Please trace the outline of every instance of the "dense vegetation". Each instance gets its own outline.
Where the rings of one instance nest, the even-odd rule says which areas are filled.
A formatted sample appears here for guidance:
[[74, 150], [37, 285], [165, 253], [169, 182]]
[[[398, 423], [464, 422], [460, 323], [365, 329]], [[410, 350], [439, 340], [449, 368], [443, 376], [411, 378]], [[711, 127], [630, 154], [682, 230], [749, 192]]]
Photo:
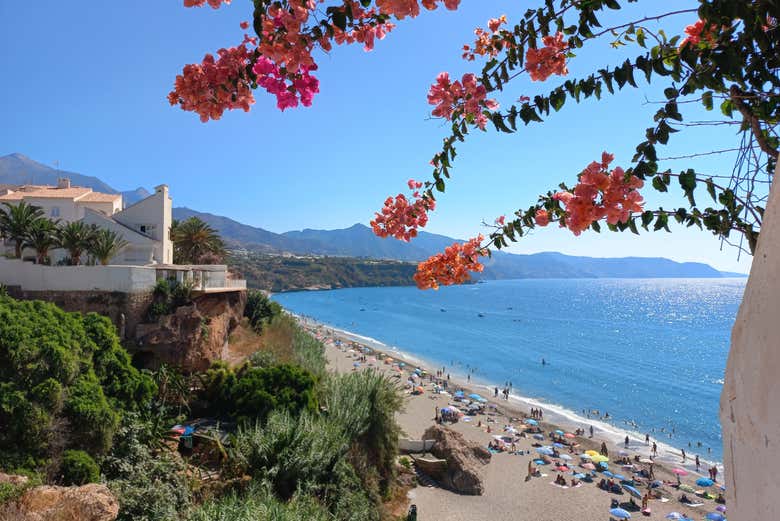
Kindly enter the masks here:
[[275, 317], [281, 315], [282, 308], [278, 303], [271, 301], [263, 291], [255, 290], [248, 291], [244, 315], [248, 318], [251, 326], [254, 331], [259, 334], [263, 331], [264, 327]]
[[264, 255], [252, 252], [240, 255], [233, 253], [229, 259], [230, 264], [246, 278], [249, 287], [276, 292], [314, 288], [332, 288], [374, 286], [393, 286], [412, 285], [416, 264], [395, 261], [351, 258], [343, 257], [291, 257]]
[[[120, 503], [119, 521], [284, 519], [377, 520], [384, 518], [382, 502], [393, 494], [398, 427], [394, 418], [402, 403], [396, 384], [379, 373], [355, 373], [339, 376], [326, 373], [323, 345], [260, 293], [252, 295], [249, 314], [262, 332], [261, 349], [237, 368], [218, 361], [205, 373], [187, 378], [166, 365], [153, 373], [135, 370], [110, 321], [95, 314], [66, 313], [50, 303], [18, 301], [0, 295], [0, 470], [33, 476], [31, 483], [81, 484], [98, 481], [106, 483]], [[216, 443], [218, 458], [209, 458], [184, 449], [177, 450], [168, 437], [171, 425], [204, 415], [216, 421], [216, 431], [203, 431], [198, 443]], [[0, 503], [18, 497], [24, 489], [7, 485], [0, 488]]]
[[[79, 221], [69, 222], [62, 222], [45, 217], [44, 212], [40, 207], [21, 201], [17, 204], [5, 202], [0, 209], [0, 238], [4, 238], [14, 243], [14, 257], [21, 259], [26, 249], [34, 250], [35, 254], [35, 262], [39, 264], [51, 264], [51, 251], [60, 248], [66, 251], [67, 255], [61, 262], [68, 265], [80, 265], [84, 259], [87, 264], [108, 264], [128, 243], [118, 233]], [[83, 258], [84, 252], [88, 253], [88, 258]]]
[[0, 466], [45, 470], [51, 478], [57, 477], [63, 451], [77, 448], [95, 457], [105, 454], [110, 448], [123, 411], [141, 410], [147, 408], [156, 390], [152, 379], [134, 368], [127, 353], [120, 345], [114, 327], [108, 319], [93, 313], [85, 315], [65, 312], [51, 304], [40, 302], [22, 302], [0, 295]]
[[213, 228], [197, 217], [192, 217], [182, 221], [174, 221], [170, 231], [174, 249], [174, 264], [216, 264], [223, 261], [225, 254], [225, 248], [223, 240]]

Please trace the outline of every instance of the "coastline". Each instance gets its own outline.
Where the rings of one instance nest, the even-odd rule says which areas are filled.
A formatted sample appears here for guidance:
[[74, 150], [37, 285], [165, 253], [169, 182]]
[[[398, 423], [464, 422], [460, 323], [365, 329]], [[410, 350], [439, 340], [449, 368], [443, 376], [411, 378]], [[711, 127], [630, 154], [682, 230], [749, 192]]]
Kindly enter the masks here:
[[[650, 457], [650, 447], [645, 444], [645, 435], [637, 431], [622, 428], [597, 418], [588, 418], [570, 409], [538, 398], [519, 395], [512, 391], [508, 400], [493, 397], [494, 387], [503, 388], [501, 383], [478, 380], [468, 381], [465, 376], [453, 369], [451, 375], [450, 385], [463, 389], [467, 394], [474, 392], [482, 395], [512, 417], [521, 418], [527, 415], [530, 408], [541, 408], [545, 415], [544, 425], [550, 430], [572, 431], [579, 428], [588, 430], [591, 425], [594, 430], [594, 439], [607, 442], [608, 448], [616, 453], [620, 450], [624, 450], [624, 440], [627, 435], [630, 441], [629, 449], [642, 457]], [[354, 342], [369, 348], [374, 351], [391, 357], [408, 365], [428, 370], [439, 367], [446, 367], [407, 352], [395, 346], [390, 346], [376, 339], [336, 327], [311, 318], [291, 313], [305, 327], [318, 327], [323, 328], [342, 341]], [[724, 476], [724, 468], [721, 461], [700, 457], [701, 471], [697, 472], [693, 458], [695, 451], [694, 447], [685, 449], [688, 455], [686, 462], [682, 463], [682, 449], [652, 436], [651, 441], [657, 444], [658, 454], [654, 459], [663, 467], [686, 469], [692, 475], [706, 477], [706, 469], [713, 465], [718, 468], [719, 476]]]

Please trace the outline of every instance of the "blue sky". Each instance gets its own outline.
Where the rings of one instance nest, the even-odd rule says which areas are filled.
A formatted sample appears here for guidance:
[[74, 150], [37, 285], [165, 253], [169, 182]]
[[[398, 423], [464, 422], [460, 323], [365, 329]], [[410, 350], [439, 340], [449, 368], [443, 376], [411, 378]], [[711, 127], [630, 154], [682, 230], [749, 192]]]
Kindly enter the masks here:
[[[439, 10], [402, 23], [369, 54], [357, 46], [336, 48], [330, 55], [319, 55], [321, 90], [312, 107], [278, 112], [273, 98], [259, 91], [251, 113], [231, 112], [218, 121], [201, 124], [196, 115], [169, 106], [166, 97], [183, 64], [201, 61], [204, 54], [241, 41], [240, 21], [250, 18], [251, 1], [237, 0], [220, 10], [183, 8], [181, 0], [137, 0], [132, 2], [42, 1], [0, 3], [0, 45], [4, 52], [0, 104], [4, 123], [0, 129], [0, 155], [18, 151], [39, 161], [100, 178], [120, 190], [168, 182], [175, 204], [223, 215], [277, 232], [305, 228], [344, 228], [358, 222], [367, 223], [386, 197], [404, 190], [407, 178], [425, 179], [431, 174], [428, 162], [448, 130], [441, 121], [430, 119], [426, 93], [438, 73], [444, 69], [457, 76], [482, 66], [460, 60], [460, 47], [473, 39], [473, 28], [502, 13], [515, 20], [530, 3], [505, 0], [464, 0], [458, 12]], [[598, 102], [571, 103], [543, 124], [530, 126], [513, 135], [477, 134], [460, 147], [453, 178], [426, 230], [463, 238], [484, 231], [480, 223], [525, 207], [563, 180], [572, 185], [577, 173], [605, 149], [615, 154], [617, 164], [628, 166], [636, 143], [640, 142], [657, 106], [647, 101], [660, 100], [666, 83], [627, 90]], [[673, 234], [585, 234], [577, 238], [564, 231], [550, 228], [533, 234], [509, 250], [520, 253], [555, 250], [565, 253], [598, 256], [663, 256], [682, 261], [703, 261], [722, 269], [747, 272], [750, 260], [703, 232], [673, 228]], [[679, 132], [659, 154], [670, 157], [737, 146], [737, 139], [730, 129], [696, 129]], [[581, 76], [600, 66], [618, 63], [638, 50], [614, 51], [605, 37], [570, 61], [571, 76]], [[730, 173], [735, 157], [725, 154], [694, 160], [665, 162], [673, 170], [692, 166], [705, 173]], [[634, 18], [695, 5], [692, 1], [646, 0], [617, 16]], [[542, 85], [523, 78], [512, 83], [501, 102], [550, 90], [561, 81], [555, 76]], [[644, 190], [649, 207], [682, 205], [681, 197]], [[696, 15], [681, 15], [664, 21], [668, 33], [679, 33]], [[692, 106], [684, 108], [686, 119], [713, 119], [716, 115]]]

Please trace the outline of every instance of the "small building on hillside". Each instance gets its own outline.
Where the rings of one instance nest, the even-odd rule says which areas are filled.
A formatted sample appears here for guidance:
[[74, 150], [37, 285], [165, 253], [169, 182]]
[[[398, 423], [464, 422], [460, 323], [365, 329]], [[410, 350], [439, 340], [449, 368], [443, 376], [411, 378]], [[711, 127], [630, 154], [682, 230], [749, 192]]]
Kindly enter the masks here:
[[166, 184], [157, 185], [153, 194], [124, 209], [122, 195], [96, 192], [89, 188], [72, 186], [68, 178], [60, 178], [57, 186], [37, 185], [0, 185], [0, 203], [16, 204], [23, 201], [42, 209], [45, 217], [63, 223], [79, 221], [116, 232], [127, 243], [110, 262], [108, 266], [75, 266], [63, 265], [67, 252], [61, 248], [50, 251], [51, 266], [33, 264], [34, 257], [29, 249], [25, 249], [21, 260], [11, 258], [14, 251], [14, 243], [8, 239], [0, 243], [0, 284], [30, 291], [102, 291], [132, 293], [148, 291], [162, 278], [189, 284], [197, 293], [216, 293], [226, 291], [240, 291], [246, 288], [245, 281], [232, 278], [226, 265], [175, 265], [173, 261], [173, 243], [170, 232], [173, 223], [171, 198]]
[[[73, 187], [68, 178], [60, 178], [57, 186], [35, 185], [26, 185], [18, 187], [7, 187], [0, 194], [0, 203], [15, 204], [22, 201], [41, 208], [47, 218], [64, 222], [80, 221], [116, 231], [129, 244], [111, 261], [111, 265], [173, 264], [173, 246], [169, 231], [172, 224], [172, 204], [167, 185], [161, 185], [155, 188], [155, 193], [133, 205], [123, 209], [122, 195], [96, 192], [86, 187]], [[54, 250], [52, 257], [53, 264], [65, 256], [65, 252]], [[13, 246], [6, 242], [6, 254]]]

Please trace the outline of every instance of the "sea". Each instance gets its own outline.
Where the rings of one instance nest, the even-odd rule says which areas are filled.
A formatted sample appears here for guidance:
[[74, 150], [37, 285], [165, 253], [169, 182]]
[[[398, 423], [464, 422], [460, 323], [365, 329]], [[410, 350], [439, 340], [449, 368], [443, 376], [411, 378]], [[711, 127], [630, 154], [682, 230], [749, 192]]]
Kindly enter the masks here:
[[430, 368], [443, 368], [454, 377], [466, 378], [489, 389], [511, 385], [513, 393], [533, 399], [581, 421], [598, 420], [615, 427], [616, 432], [629, 431], [643, 438], [646, 433], [670, 446], [682, 448], [715, 462], [723, 456], [718, 412], [731, 331], [745, 287], [746, 278], [717, 279], [560, 279], [491, 281], [424, 291], [411, 287], [375, 287], [274, 294], [273, 298], [289, 311], [356, 334], [420, 360]]

